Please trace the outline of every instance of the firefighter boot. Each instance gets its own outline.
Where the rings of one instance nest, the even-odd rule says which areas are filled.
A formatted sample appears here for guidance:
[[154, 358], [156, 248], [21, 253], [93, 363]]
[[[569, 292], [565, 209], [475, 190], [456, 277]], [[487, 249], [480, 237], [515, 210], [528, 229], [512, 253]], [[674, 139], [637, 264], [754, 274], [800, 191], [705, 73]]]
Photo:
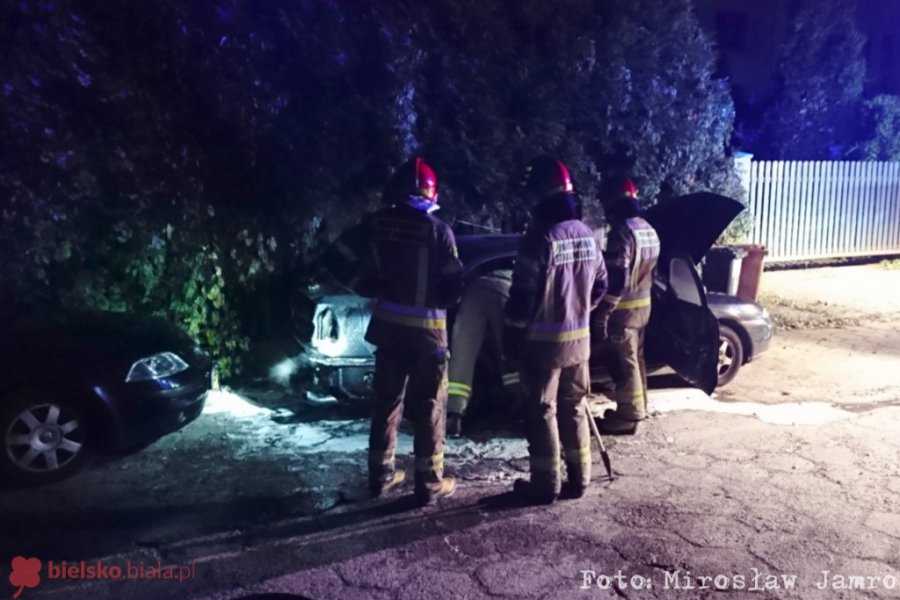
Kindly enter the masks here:
[[614, 409], [608, 409], [603, 413], [603, 418], [597, 421], [598, 430], [603, 435], [634, 435], [637, 430], [638, 424], [642, 419], [630, 420], [619, 416]]
[[557, 495], [548, 490], [542, 490], [536, 486], [530, 481], [522, 479], [514, 481], [513, 493], [517, 499], [526, 504], [535, 505], [547, 505], [552, 504], [557, 500]]
[[562, 483], [561, 491], [559, 495], [559, 499], [566, 500], [575, 499], [579, 499], [583, 497], [586, 491], [586, 486], [571, 481], [567, 481]]
[[402, 469], [392, 469], [379, 476], [371, 475], [369, 481], [371, 498], [380, 498], [403, 484], [406, 478], [406, 472]]
[[451, 496], [455, 491], [456, 487], [456, 483], [454, 477], [443, 476], [439, 485], [435, 486], [431, 485], [427, 486], [417, 486], [415, 493], [416, 500], [419, 506], [426, 506], [432, 504], [438, 500], [444, 498]]

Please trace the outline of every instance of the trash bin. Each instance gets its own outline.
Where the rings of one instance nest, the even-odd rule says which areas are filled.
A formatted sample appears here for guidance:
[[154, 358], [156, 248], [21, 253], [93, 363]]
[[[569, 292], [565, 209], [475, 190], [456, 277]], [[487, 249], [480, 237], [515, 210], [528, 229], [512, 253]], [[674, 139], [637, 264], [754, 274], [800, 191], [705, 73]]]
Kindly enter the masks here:
[[737, 293], [742, 268], [742, 262], [747, 253], [743, 248], [724, 246], [711, 248], [705, 257], [702, 272], [702, 281], [707, 290], [732, 295]]
[[765, 246], [749, 244], [738, 246], [746, 252], [746, 256], [743, 258], [737, 291], [736, 295], [743, 300], [750, 302], [754, 302], [757, 300], [763, 269], [764, 258], [767, 253]]

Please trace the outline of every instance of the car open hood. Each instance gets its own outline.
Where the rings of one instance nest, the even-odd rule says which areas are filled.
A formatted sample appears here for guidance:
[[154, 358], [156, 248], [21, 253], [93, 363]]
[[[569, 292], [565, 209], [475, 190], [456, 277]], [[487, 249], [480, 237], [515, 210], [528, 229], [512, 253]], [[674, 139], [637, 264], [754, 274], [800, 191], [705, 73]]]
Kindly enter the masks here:
[[687, 254], [695, 263], [699, 263], [722, 233], [745, 207], [740, 201], [713, 192], [697, 192], [656, 204], [646, 211], [646, 220], [656, 229], [663, 250], [669, 256], [679, 253]]

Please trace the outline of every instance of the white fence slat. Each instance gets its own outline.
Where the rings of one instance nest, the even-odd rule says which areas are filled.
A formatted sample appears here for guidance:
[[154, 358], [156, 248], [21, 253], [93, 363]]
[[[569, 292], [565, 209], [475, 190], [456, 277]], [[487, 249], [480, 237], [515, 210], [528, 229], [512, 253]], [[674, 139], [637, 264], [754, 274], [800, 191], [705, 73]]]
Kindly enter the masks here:
[[755, 161], [751, 163], [747, 194], [748, 204], [753, 216], [752, 242], [766, 246], [770, 261], [784, 261], [900, 253], [900, 162], [816, 161]]

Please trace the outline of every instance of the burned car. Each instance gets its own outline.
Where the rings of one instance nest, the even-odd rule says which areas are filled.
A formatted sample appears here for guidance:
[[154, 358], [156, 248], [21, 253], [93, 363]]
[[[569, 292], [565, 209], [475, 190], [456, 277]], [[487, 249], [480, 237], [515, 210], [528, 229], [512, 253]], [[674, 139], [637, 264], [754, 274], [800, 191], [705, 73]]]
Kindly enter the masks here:
[[[648, 210], [647, 219], [657, 230], [661, 243], [661, 258], [654, 280], [651, 320], [646, 331], [646, 362], [650, 373], [668, 367], [691, 384], [708, 392], [731, 381], [742, 366], [766, 350], [774, 332], [766, 311], [757, 304], [721, 294], [707, 294], [695, 267], [728, 225], [743, 208], [739, 202], [712, 193], [697, 193], [657, 205]], [[317, 283], [297, 294], [292, 306], [295, 335], [305, 350], [301, 358], [300, 385], [312, 393], [348, 398], [371, 397], [374, 372], [374, 347], [363, 340], [374, 302], [334, 284]], [[457, 242], [467, 284], [490, 271], [512, 268], [517, 251], [518, 235], [458, 235]], [[592, 381], [600, 383], [610, 378], [603, 367], [591, 362]]]

